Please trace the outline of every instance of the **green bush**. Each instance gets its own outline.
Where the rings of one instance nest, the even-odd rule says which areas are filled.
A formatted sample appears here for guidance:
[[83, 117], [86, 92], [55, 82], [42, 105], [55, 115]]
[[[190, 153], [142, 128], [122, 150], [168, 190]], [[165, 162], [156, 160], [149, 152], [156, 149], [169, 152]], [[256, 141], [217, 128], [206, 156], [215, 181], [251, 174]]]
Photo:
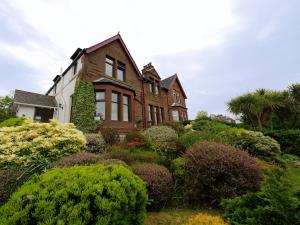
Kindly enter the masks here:
[[211, 118], [206, 118], [204, 119], [197, 119], [191, 122], [193, 129], [201, 131], [208, 131], [216, 133], [230, 128], [231, 127], [223, 122], [218, 121], [210, 119]]
[[151, 151], [147, 151], [138, 149], [131, 149], [130, 152], [135, 162], [142, 162], [155, 163], [160, 164], [162, 160], [161, 159], [160, 155], [156, 152]]
[[260, 191], [256, 193], [249, 193], [243, 196], [232, 199], [225, 200], [221, 203], [225, 210], [225, 217], [227, 217], [231, 225], [251, 225], [255, 224], [286, 225], [291, 224], [296, 225], [300, 225], [300, 201], [299, 197], [297, 198], [284, 176], [283, 172], [278, 171], [268, 172], [268, 175]]
[[77, 165], [88, 165], [97, 163], [99, 160], [99, 156], [93, 153], [83, 152], [79, 152], [81, 153], [76, 153], [69, 156], [66, 156], [57, 161], [54, 165], [56, 167], [71, 167]]
[[103, 137], [102, 137], [101, 133], [88, 133], [90, 134], [85, 134], [86, 142], [86, 148], [88, 152], [95, 153], [103, 153], [105, 151], [106, 145], [106, 144]]
[[176, 131], [176, 132], [179, 136], [185, 132], [184, 126], [182, 122], [172, 122], [171, 121], [163, 123], [164, 126], [167, 126], [171, 128]]
[[191, 146], [195, 143], [201, 140], [202, 140], [203, 137], [201, 136], [201, 132], [195, 131], [190, 131], [185, 133], [179, 137], [179, 143], [181, 147], [182, 145], [183, 149], [186, 149]]
[[10, 118], [0, 123], [0, 128], [3, 127], [10, 127], [22, 125], [25, 119], [23, 118]]
[[95, 165], [91, 166], [81, 166], [69, 168], [57, 168], [34, 178], [24, 184], [18, 191], [14, 193], [10, 199], [0, 210], [0, 221], [4, 224], [16, 225], [43, 224], [76, 224], [80, 225], [89, 224], [114, 225], [124, 224], [125, 225], [142, 225], [146, 214], [146, 209], [147, 196], [145, 186], [140, 178], [124, 167], [119, 165]]
[[268, 161], [271, 161], [277, 158], [280, 153], [280, 146], [277, 141], [267, 136], [264, 136], [263, 133], [259, 132], [251, 131], [240, 129], [241, 130], [235, 129], [230, 129], [236, 131], [232, 140], [232, 144], [236, 147], [240, 148], [247, 151], [250, 155], [259, 157]]
[[109, 148], [109, 152], [108, 152], [100, 157], [103, 159], [116, 159], [120, 160], [124, 162], [128, 165], [130, 165], [134, 162], [134, 158], [132, 154], [126, 149], [121, 146], [117, 145], [114, 145]]
[[85, 139], [82, 132], [78, 131], [73, 124], [61, 124], [54, 120], [51, 120], [50, 123], [40, 123], [34, 122], [30, 119], [26, 119], [22, 125], [15, 127], [6, 127], [0, 128], [0, 166], [28, 166], [35, 162], [41, 164], [44, 159], [51, 161], [56, 160], [65, 155], [82, 151], [85, 147]]
[[118, 133], [115, 129], [111, 128], [101, 128], [101, 133], [104, 139], [107, 144], [111, 145], [118, 144], [116, 143], [120, 142], [120, 138]]
[[149, 144], [143, 135], [139, 132], [133, 132], [126, 135], [127, 147], [132, 148], [140, 148], [145, 149], [149, 148]]
[[142, 164], [135, 164], [132, 168], [135, 174], [137, 174], [146, 184], [151, 204], [149, 207], [150, 210], [152, 210], [156, 211], [163, 207], [167, 199], [168, 199], [170, 190], [171, 190], [173, 181], [172, 180], [172, 175], [168, 170], [168, 169], [163, 166], [151, 163], [144, 163]]
[[151, 145], [151, 149], [161, 154], [166, 162], [166, 164], [175, 158], [176, 158], [179, 153], [178, 150], [178, 136], [175, 130], [167, 126], [153, 126], [147, 129], [142, 133], [147, 140], [150, 145]]
[[171, 164], [171, 171], [173, 175], [174, 181], [173, 198], [176, 200], [182, 200], [185, 188], [184, 186], [185, 184], [185, 178], [187, 174], [186, 162], [185, 158], [181, 157], [178, 158], [173, 160]]
[[280, 144], [282, 152], [296, 155], [300, 156], [300, 131], [299, 129], [297, 130], [278, 130], [265, 132], [265, 135], [269, 136], [274, 139]]
[[203, 141], [205, 142], [199, 142], [190, 147], [183, 156], [186, 162], [186, 169], [187, 173], [185, 177], [185, 187], [186, 195], [191, 203], [205, 203], [218, 204], [222, 198], [226, 198], [233, 197], [244, 194], [249, 191], [256, 191], [259, 189], [262, 178], [262, 174], [261, 169], [257, 166], [254, 158], [250, 157], [248, 153], [237, 149], [233, 147], [217, 143]]

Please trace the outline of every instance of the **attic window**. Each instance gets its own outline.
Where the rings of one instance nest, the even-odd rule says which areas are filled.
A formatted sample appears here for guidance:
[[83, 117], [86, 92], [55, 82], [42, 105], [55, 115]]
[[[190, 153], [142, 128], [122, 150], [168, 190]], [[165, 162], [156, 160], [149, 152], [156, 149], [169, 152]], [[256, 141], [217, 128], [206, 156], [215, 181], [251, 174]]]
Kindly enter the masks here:
[[112, 77], [113, 75], [114, 59], [110, 57], [106, 57], [105, 70], [105, 74], [108, 76]]
[[125, 64], [122, 63], [118, 61], [117, 72], [117, 79], [123, 81], [125, 80]]

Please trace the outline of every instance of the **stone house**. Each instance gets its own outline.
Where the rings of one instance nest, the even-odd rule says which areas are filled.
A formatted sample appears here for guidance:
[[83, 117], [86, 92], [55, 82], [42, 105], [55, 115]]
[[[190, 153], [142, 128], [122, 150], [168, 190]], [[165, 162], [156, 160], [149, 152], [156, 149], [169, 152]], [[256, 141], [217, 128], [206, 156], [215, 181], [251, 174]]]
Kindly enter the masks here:
[[46, 121], [53, 118], [63, 123], [71, 122], [71, 118], [73, 97], [76, 81], [81, 79], [88, 82], [93, 83], [95, 94], [95, 102], [96, 106], [95, 119], [101, 119], [104, 121], [102, 126], [117, 129], [120, 134], [125, 134], [132, 131], [146, 128], [150, 126], [172, 121], [183, 121], [188, 119], [186, 104], [187, 97], [177, 74], [162, 79], [152, 64], [148, 64], [140, 71], [125, 44], [121, 36], [118, 34], [106, 40], [88, 48], [83, 49], [79, 48], [74, 52], [70, 58], [72, 61], [68, 68], [61, 74], [56, 76], [53, 80], [53, 84], [45, 95], [38, 94], [19, 90], [15, 91], [14, 107], [18, 117], [29, 117], [37, 120]]

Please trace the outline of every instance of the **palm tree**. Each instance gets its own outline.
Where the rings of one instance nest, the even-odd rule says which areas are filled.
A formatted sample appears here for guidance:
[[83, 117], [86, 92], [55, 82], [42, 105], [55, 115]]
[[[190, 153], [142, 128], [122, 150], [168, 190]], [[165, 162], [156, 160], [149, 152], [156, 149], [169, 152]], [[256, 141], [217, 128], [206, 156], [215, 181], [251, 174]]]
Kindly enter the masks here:
[[253, 127], [257, 127], [260, 131], [269, 124], [272, 113], [277, 109], [285, 105], [284, 100], [284, 96], [282, 92], [263, 89], [259, 89], [254, 92], [251, 92], [238, 97], [234, 98], [227, 103], [229, 111], [241, 117], [245, 121], [249, 121]]

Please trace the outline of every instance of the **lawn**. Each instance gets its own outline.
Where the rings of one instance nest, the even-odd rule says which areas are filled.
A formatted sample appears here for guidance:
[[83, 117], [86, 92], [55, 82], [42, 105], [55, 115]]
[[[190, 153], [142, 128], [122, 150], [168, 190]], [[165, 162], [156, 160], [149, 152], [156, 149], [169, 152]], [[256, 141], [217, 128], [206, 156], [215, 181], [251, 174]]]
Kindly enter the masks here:
[[160, 212], [148, 212], [147, 215], [146, 222], [145, 220], [145, 225], [182, 225], [188, 221], [188, 219], [197, 214], [200, 213], [219, 214], [215, 211], [211, 210], [204, 210], [184, 209], [167, 209]]
[[288, 176], [292, 185], [295, 190], [300, 191], [300, 168], [293, 165], [289, 165], [288, 168]]

